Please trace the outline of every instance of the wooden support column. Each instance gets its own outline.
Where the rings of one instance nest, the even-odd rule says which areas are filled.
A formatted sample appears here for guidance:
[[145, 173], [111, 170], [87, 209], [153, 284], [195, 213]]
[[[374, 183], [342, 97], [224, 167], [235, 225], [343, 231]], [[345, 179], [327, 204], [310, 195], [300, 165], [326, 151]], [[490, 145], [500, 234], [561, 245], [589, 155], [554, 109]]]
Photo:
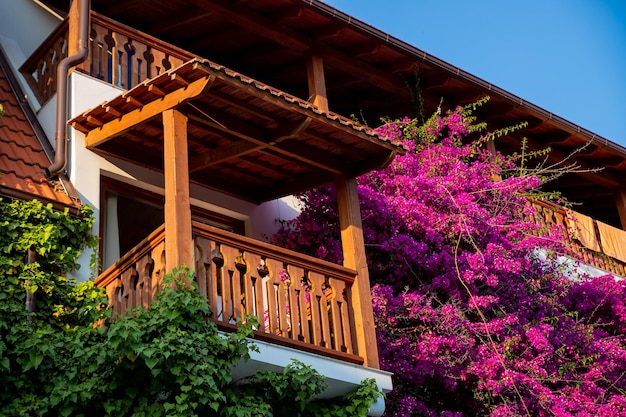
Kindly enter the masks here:
[[357, 271], [357, 277], [352, 287], [351, 296], [355, 324], [354, 337], [357, 342], [358, 354], [364, 358], [364, 365], [373, 368], [379, 368], [379, 362], [373, 313], [369, 275], [366, 259], [356, 179], [341, 177], [336, 178], [335, 182], [337, 194], [342, 245], [344, 257], [344, 265]]
[[178, 111], [171, 109], [163, 112], [164, 140], [165, 213], [165, 240], [166, 268], [167, 272], [182, 265], [193, 268], [193, 258], [194, 254], [192, 241], [191, 212], [189, 190], [188, 152], [187, 143], [187, 117]]
[[622, 185], [616, 192], [615, 197], [616, 204], [621, 224], [623, 230], [626, 230], [626, 186]]
[[68, 14], [68, 24], [67, 47], [67, 52], [68, 56], [72, 56], [76, 53], [78, 49], [79, 29], [79, 0], [72, 0]]
[[310, 101], [322, 111], [328, 111], [329, 109], [325, 81], [323, 61], [322, 56], [314, 54], [308, 58], [307, 63], [308, 87], [309, 89]]

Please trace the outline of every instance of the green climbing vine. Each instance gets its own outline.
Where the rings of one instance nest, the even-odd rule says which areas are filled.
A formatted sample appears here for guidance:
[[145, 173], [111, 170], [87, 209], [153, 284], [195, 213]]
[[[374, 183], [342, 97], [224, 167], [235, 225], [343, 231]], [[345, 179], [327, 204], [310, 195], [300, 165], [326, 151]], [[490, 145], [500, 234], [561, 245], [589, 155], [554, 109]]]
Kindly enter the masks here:
[[78, 215], [57, 211], [36, 201], [0, 201], [0, 416], [180, 416], [215, 415], [231, 417], [258, 416], [363, 416], [381, 394], [373, 380], [367, 380], [355, 391], [337, 399], [313, 399], [327, 388], [323, 376], [302, 363], [294, 362], [281, 373], [262, 371], [242, 380], [233, 381], [232, 364], [249, 357], [251, 327], [254, 323], [239, 327], [238, 333], [224, 335], [209, 319], [211, 310], [193, 283], [191, 270], [176, 270], [165, 278], [164, 290], [158, 294], [150, 309], [131, 309], [123, 316], [116, 315], [108, 308], [106, 294], [91, 281], [77, 283], [63, 274], [76, 268], [81, 251], [97, 243], [91, 233], [93, 222], [90, 209], [83, 207]]

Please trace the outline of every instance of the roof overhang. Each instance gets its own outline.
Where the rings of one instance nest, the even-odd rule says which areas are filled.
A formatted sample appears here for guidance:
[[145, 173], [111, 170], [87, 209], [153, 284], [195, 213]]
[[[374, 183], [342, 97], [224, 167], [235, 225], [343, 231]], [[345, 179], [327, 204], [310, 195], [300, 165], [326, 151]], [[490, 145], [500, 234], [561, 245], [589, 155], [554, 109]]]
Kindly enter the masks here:
[[396, 154], [405, 152], [402, 147], [379, 138], [372, 129], [330, 112], [323, 112], [310, 103], [207, 60], [194, 59], [179, 67], [166, 72], [141, 84], [113, 99], [70, 120], [73, 127], [84, 133], [86, 146], [95, 152], [135, 162], [156, 170], [163, 170], [163, 124], [160, 116], [163, 111], [175, 109], [187, 117], [190, 180], [210, 188], [254, 202], [261, 202], [332, 182], [338, 176], [354, 177], [387, 166]]

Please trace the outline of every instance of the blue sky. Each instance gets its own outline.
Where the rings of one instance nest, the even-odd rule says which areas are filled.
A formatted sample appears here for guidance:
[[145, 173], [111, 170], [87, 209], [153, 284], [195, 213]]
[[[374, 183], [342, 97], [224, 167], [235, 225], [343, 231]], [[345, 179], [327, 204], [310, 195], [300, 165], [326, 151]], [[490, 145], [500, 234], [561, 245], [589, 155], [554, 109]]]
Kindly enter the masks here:
[[324, 0], [328, 4], [396, 37], [578, 125], [626, 147], [626, 0], [620, 0], [399, 0]]

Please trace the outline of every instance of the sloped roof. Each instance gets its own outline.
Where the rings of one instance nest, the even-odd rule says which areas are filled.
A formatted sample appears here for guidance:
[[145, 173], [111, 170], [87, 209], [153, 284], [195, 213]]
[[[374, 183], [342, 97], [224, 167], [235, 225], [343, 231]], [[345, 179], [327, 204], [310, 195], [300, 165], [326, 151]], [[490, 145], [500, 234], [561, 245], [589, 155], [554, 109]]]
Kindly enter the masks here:
[[163, 170], [163, 125], [158, 113], [166, 108], [175, 107], [188, 117], [187, 133], [189, 148], [191, 181], [254, 202], [261, 202], [332, 182], [336, 175], [357, 176], [374, 169], [384, 168], [396, 154], [404, 153], [404, 148], [378, 137], [372, 129], [331, 112], [322, 111], [308, 102], [207, 60], [195, 59], [145, 82], [111, 100], [72, 119], [71, 125], [85, 134], [87, 147], [97, 152], [140, 163], [157, 170]]
[[45, 170], [51, 162], [41, 142], [37, 136], [35, 128], [27, 116], [23, 105], [28, 105], [17, 100], [24, 95], [15, 90], [17, 85], [8, 69], [3, 53], [0, 49], [0, 102], [4, 109], [4, 116], [0, 118], [0, 196], [25, 200], [37, 199], [45, 203], [51, 203], [59, 207], [77, 207], [81, 204], [68, 196], [60, 180], [54, 181], [47, 179]]

